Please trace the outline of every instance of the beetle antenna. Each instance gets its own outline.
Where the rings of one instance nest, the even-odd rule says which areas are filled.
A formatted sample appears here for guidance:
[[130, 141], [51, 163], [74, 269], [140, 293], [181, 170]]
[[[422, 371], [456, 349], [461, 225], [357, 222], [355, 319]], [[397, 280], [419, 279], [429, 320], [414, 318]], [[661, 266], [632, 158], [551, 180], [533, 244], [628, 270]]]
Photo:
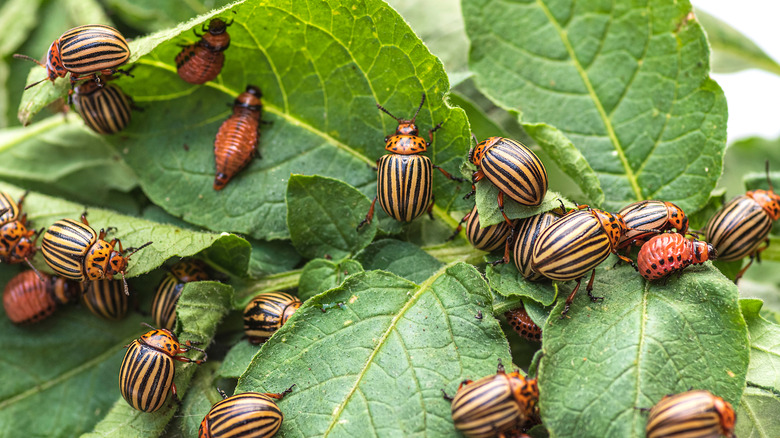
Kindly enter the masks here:
[[386, 109], [384, 107], [377, 103], [376, 105], [379, 109], [387, 114], [393, 118], [397, 121], [400, 122], [400, 119], [393, 115]]
[[475, 134], [472, 131], [471, 135], [471, 139], [472, 138], [475, 144], [475, 145], [479, 144], [479, 142]]
[[145, 322], [141, 322], [141, 325], [144, 326], [145, 326], [153, 330], [158, 330], [157, 328]]
[[27, 60], [34, 62], [42, 67], [46, 68], [46, 67], [43, 63], [38, 60], [23, 54], [13, 54], [13, 58]]
[[45, 78], [38, 81], [26, 86], [24, 89], [25, 90], [27, 90], [45, 81], [48, 78]]
[[416, 119], [416, 118], [420, 111], [425, 101], [426, 96], [423, 92], [421, 102], [415, 114], [411, 120], [411, 123], [414, 123]]
[[150, 241], [146, 243], [137, 248], [128, 248], [127, 251], [133, 251], [126, 256], [124, 257], [128, 258], [132, 256], [133, 254], [150, 245], [154, 242]]

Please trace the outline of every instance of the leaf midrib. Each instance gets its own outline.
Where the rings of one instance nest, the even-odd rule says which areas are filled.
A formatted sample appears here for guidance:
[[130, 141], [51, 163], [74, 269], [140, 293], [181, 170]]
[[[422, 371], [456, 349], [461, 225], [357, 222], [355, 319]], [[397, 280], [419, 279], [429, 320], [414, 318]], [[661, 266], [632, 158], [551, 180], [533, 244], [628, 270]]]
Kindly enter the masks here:
[[[447, 271], [451, 267], [457, 263], [452, 263], [444, 266], [425, 281], [421, 283], [417, 291], [398, 312], [394, 317], [369, 356], [360, 372], [356, 374], [356, 378], [353, 385], [345, 396], [343, 402], [333, 411], [332, 420], [327, 429], [323, 432], [323, 436], [328, 436], [339, 420], [341, 414], [352, 397], [358, 389], [363, 378], [367, 372], [368, 368], [374, 363], [374, 358], [382, 348], [390, 334], [396, 330], [396, 326], [399, 320], [420, 297], [423, 293], [428, 291], [433, 283]], [[423, 415], [427, 414], [423, 411]]]
[[604, 124], [608, 136], [611, 141], [625, 171], [625, 175], [637, 199], [644, 199], [641, 188], [638, 184], [636, 176], [628, 161], [621, 144], [618, 139], [613, 126], [586, 72], [578, 60], [576, 54], [566, 33], [547, 7], [543, 0], [536, 0], [536, 2], [544, 13], [553, 27], [555, 28], [573, 64], [581, 78]]

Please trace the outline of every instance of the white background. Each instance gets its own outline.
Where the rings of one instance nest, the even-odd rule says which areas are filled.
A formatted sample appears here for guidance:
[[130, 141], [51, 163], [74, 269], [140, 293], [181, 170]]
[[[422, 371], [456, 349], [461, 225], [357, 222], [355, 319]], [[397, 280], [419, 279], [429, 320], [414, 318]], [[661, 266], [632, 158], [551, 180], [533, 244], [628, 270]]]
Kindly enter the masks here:
[[[750, 136], [759, 136], [771, 139], [780, 138], [780, 76], [757, 69], [752, 69], [735, 73], [710, 75], [722, 87], [727, 99], [729, 112], [728, 127], [728, 143]], [[724, 21], [751, 39], [775, 61], [780, 61], [780, 3], [776, 0], [692, 0], [694, 7], [702, 10]]]

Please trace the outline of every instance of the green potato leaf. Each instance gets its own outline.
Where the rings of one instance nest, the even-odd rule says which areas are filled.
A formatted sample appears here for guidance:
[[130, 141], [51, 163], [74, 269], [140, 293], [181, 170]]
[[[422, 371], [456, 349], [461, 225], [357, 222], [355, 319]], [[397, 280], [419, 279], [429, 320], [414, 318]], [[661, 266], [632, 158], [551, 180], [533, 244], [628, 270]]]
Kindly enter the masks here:
[[[455, 431], [451, 421], [450, 403], [442, 397], [442, 389], [452, 395], [463, 378], [475, 379], [495, 372], [498, 358], [509, 364], [508, 346], [497, 321], [490, 316], [490, 296], [484, 281], [473, 267], [462, 263], [442, 267], [419, 285], [385, 272], [377, 271], [360, 273], [349, 277], [343, 285], [308, 300], [262, 348], [238, 383], [237, 391], [279, 392], [295, 383], [295, 389], [278, 404], [285, 414], [282, 432], [285, 436], [306, 436], [386, 434], [391, 430], [402, 436], [420, 435], [451, 436]], [[321, 306], [332, 302], [344, 302], [344, 308], [334, 307], [322, 313]], [[485, 315], [481, 320], [474, 317], [479, 309]]]
[[419, 284], [427, 279], [434, 273], [441, 269], [444, 264], [415, 245], [410, 243], [392, 239], [382, 239], [372, 244], [356, 255], [355, 260], [359, 262], [365, 271], [378, 270], [384, 270]]
[[376, 233], [376, 226], [373, 222], [357, 229], [369, 209], [371, 203], [369, 199], [355, 188], [338, 180], [316, 176], [291, 175], [287, 187], [287, 212], [288, 226], [293, 244], [301, 255], [309, 259], [328, 256], [337, 261], [341, 260], [361, 250], [371, 243]]
[[560, 299], [543, 328], [543, 352], [539, 374], [541, 417], [553, 436], [603, 436], [644, 437], [646, 417], [638, 408], [650, 408], [665, 395], [686, 391], [691, 388], [706, 389], [736, 405], [744, 389], [749, 357], [746, 324], [740, 312], [736, 286], [709, 265], [687, 268], [680, 278], [672, 277], [667, 284], [646, 282], [628, 266], [609, 268], [614, 261], [610, 257], [596, 273], [593, 295], [605, 297], [603, 302], [591, 303], [583, 289], [576, 297], [566, 318], [559, 319], [565, 301]]
[[761, 300], [755, 299], [742, 299], [740, 303], [742, 313], [746, 321], [750, 338], [750, 365], [748, 370], [747, 379], [749, 383], [758, 386], [773, 388], [780, 395], [780, 375], [776, 372], [780, 367], [780, 326], [764, 319], [759, 313], [763, 304]]
[[743, 395], [737, 411], [737, 421], [735, 431], [736, 435], [741, 438], [768, 438], [780, 436], [780, 422], [776, 421], [780, 413], [780, 396], [776, 393], [760, 388], [748, 386]]
[[[471, 40], [470, 66], [483, 93], [501, 107], [522, 112], [523, 123], [545, 123], [556, 128], [580, 151], [597, 175], [605, 197], [603, 208], [616, 211], [632, 201], [654, 198], [670, 201], [693, 213], [704, 205], [721, 172], [726, 136], [726, 102], [722, 90], [709, 76], [709, 48], [702, 28], [692, 15], [688, 1], [673, 3], [659, 0], [644, 3], [554, 2], [549, 1], [508, 3], [498, 0], [467, 0], [463, 2], [466, 31]], [[576, 182], [587, 184], [580, 176], [569, 173]], [[581, 187], [585, 194], [592, 192], [593, 187]], [[565, 155], [564, 150], [549, 155]]]

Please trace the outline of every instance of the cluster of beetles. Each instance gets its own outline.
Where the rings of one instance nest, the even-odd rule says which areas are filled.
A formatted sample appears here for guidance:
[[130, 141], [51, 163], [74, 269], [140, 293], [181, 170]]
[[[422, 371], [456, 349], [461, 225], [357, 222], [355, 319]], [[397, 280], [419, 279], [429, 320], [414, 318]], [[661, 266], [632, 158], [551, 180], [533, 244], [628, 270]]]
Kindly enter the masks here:
[[[659, 200], [639, 201], [612, 213], [581, 205], [567, 211], [565, 206], [527, 218], [511, 220], [504, 212], [505, 197], [525, 206], [540, 206], [549, 185], [544, 164], [529, 148], [511, 138], [491, 137], [472, 148], [467, 159], [478, 169], [472, 175], [472, 186], [485, 179], [499, 188], [496, 202], [505, 221], [482, 228], [476, 206], [464, 217], [452, 237], [456, 237], [465, 223], [466, 237], [475, 248], [489, 252], [504, 247], [504, 257], [494, 264], [513, 262], [526, 280], [576, 281], [560, 317], [566, 315], [585, 275], [592, 273], [585, 289], [594, 303], [604, 299], [592, 294], [595, 269], [612, 253], [635, 268], [648, 282], [663, 279], [692, 265], [715, 259], [731, 261], [750, 256], [750, 262], [737, 274], [736, 282], [766, 247], [771, 224], [780, 217], [780, 197], [772, 190], [754, 190], [734, 198], [715, 213], [702, 231], [689, 230], [687, 215], [675, 204]], [[0, 262], [28, 264], [33, 269], [19, 273], [5, 286], [2, 300], [7, 316], [16, 324], [34, 323], [52, 314], [57, 306], [82, 299], [88, 309], [102, 318], [119, 319], [127, 312], [128, 287], [124, 279], [130, 256], [148, 245], [124, 249], [119, 239], [103, 240], [111, 229], [95, 232], [84, 213], [80, 220], [62, 219], [49, 226], [37, 246], [41, 231], [29, 230], [22, 202], [0, 192]], [[73, 104], [88, 126], [100, 134], [115, 134], [131, 121], [132, 100], [110, 81], [124, 63], [131, 56], [126, 40], [117, 30], [105, 25], [87, 25], [68, 30], [50, 46], [45, 64], [23, 55], [14, 56], [34, 61], [46, 69], [48, 77], [30, 86], [70, 74]], [[120, 393], [133, 408], [150, 413], [162, 408], [170, 391], [176, 400], [174, 361], [201, 363], [207, 360], [206, 352], [187, 341], [181, 344], [173, 333], [175, 306], [185, 283], [211, 279], [206, 264], [192, 258], [175, 263], [157, 288], [151, 312], [156, 326], [129, 345], [119, 371]], [[377, 193], [358, 231], [373, 220], [376, 201], [391, 218], [407, 223], [432, 209], [432, 174], [435, 167], [451, 180], [462, 181], [434, 164], [424, 155], [441, 123], [429, 130], [427, 140], [420, 135], [415, 120], [425, 100], [425, 95], [411, 120], [396, 117], [380, 105], [376, 106], [399, 122], [395, 133], [385, 138], [387, 154], [377, 159]], [[453, 425], [468, 437], [519, 437], [539, 422], [537, 380], [524, 377], [517, 370], [507, 374], [499, 360], [497, 373], [474, 381], [464, 381], [451, 399]], [[701, 437], [734, 436], [735, 414], [731, 405], [719, 397], [701, 389], [665, 397], [649, 410], [646, 432], [649, 438], [694, 436]], [[250, 85], [234, 100], [233, 113], [217, 131], [214, 146], [216, 170], [213, 188], [220, 191], [256, 155], [262, 109], [260, 88]], [[200, 437], [271, 437], [280, 427], [284, 417], [275, 402], [293, 390], [292, 386], [279, 393], [240, 393], [216, 403], [203, 419], [199, 432]], [[184, 47], [175, 59], [179, 77], [192, 84], [203, 84], [219, 76], [229, 44], [228, 23], [217, 17], [202, 27], [198, 42]], [[259, 294], [244, 309], [244, 328], [250, 343], [263, 343], [302, 305], [296, 296], [283, 292]], [[541, 341], [541, 330], [521, 307], [505, 314], [512, 328], [531, 341]], [[55, 277], [37, 271], [29, 261], [39, 249]], [[203, 359], [192, 359], [183, 355], [194, 349]], [[639, 246], [636, 262], [628, 256]]]

